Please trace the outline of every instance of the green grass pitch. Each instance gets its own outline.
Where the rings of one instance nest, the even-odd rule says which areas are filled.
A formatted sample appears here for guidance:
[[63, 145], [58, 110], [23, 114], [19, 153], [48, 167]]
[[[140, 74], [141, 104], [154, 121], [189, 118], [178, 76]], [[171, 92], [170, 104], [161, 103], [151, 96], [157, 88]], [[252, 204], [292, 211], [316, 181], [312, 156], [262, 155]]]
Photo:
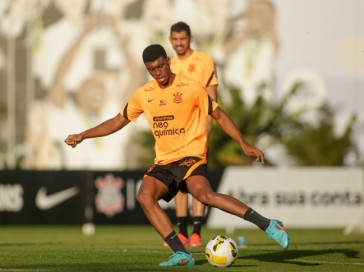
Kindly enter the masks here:
[[214, 267], [207, 262], [204, 253], [204, 247], [190, 249], [196, 259], [196, 265], [192, 267], [158, 267], [159, 263], [166, 260], [173, 252], [168, 248], [162, 246], [162, 240], [151, 226], [96, 226], [96, 233], [91, 236], [84, 236], [81, 231], [81, 226], [0, 226], [0, 272], [36, 271], [40, 272], [51, 271], [183, 271], [281, 271], [364, 271], [364, 234], [355, 234], [344, 236], [342, 229], [288, 229], [292, 241], [288, 250], [283, 250], [258, 229], [239, 229], [230, 234], [221, 229], [210, 229], [204, 228], [202, 231], [204, 244], [215, 235], [222, 234], [230, 236], [236, 241], [238, 236], [244, 236], [248, 247], [239, 249], [238, 259], [232, 266], [225, 268]]

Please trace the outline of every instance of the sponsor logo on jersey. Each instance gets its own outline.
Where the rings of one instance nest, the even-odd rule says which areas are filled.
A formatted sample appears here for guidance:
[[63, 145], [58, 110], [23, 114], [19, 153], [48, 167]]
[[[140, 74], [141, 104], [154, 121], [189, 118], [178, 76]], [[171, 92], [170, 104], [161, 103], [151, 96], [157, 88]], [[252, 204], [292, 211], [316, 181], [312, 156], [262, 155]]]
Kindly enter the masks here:
[[170, 115], [166, 116], [157, 116], [153, 117], [153, 121], [158, 122], [156, 121], [161, 121], [174, 120], [174, 116], [173, 115]]
[[178, 87], [183, 87], [188, 86], [188, 83], [181, 82], [176, 85]]
[[149, 88], [145, 88], [144, 91], [147, 92], [152, 91], [155, 89], [152, 87], [147, 87]]
[[166, 101], [164, 100], [160, 100], [160, 102], [159, 106], [165, 106], [166, 105]]
[[153, 123], [153, 132], [154, 136], [159, 138], [163, 136], [172, 136], [182, 134], [186, 133], [185, 132], [185, 128], [169, 128], [169, 123], [166, 121], [160, 121], [162, 122], [157, 122]]

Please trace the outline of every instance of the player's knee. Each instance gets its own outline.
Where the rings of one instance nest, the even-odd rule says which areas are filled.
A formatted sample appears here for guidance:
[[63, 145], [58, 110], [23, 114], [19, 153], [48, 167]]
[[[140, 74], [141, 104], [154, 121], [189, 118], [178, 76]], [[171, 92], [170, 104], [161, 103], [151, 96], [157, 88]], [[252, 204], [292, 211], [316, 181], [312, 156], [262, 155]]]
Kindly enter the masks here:
[[137, 196], [137, 200], [139, 204], [143, 207], [148, 207], [148, 205], [150, 205], [152, 201], [152, 197], [150, 195], [143, 192], [139, 192]]
[[214, 192], [203, 192], [199, 194], [198, 197], [194, 197], [203, 204], [207, 206], [213, 206]]

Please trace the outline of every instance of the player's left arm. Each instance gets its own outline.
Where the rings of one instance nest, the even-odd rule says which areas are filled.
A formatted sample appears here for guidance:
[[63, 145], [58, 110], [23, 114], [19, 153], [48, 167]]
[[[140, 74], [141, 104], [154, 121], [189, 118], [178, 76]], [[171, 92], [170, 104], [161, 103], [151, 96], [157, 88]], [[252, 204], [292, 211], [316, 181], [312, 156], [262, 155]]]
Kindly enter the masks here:
[[[214, 60], [210, 56], [206, 55], [204, 55], [205, 57], [203, 67], [204, 72], [203, 75], [203, 82], [205, 82], [205, 88], [209, 96], [216, 102], [218, 97], [217, 90], [218, 83], [216, 66]], [[212, 119], [209, 115], [207, 118], [206, 127], [206, 132], [208, 136], [210, 132], [212, 125]]]
[[256, 147], [250, 146], [241, 133], [235, 124], [229, 116], [219, 107], [217, 107], [210, 115], [214, 118], [221, 128], [234, 140], [240, 145], [244, 152], [247, 156], [256, 157], [256, 161], [263, 163], [264, 163], [264, 156], [263, 152]]
[[217, 101], [217, 85], [213, 85], [215, 86], [207, 86], [206, 89], [207, 92], [211, 98], [213, 98], [214, 101]]
[[[217, 101], [217, 85], [213, 85], [215, 86], [210, 86], [206, 87], [206, 90], [209, 96], [215, 101]], [[209, 115], [207, 118], [206, 127], [206, 132], [208, 136], [211, 130], [212, 124], [212, 119]]]

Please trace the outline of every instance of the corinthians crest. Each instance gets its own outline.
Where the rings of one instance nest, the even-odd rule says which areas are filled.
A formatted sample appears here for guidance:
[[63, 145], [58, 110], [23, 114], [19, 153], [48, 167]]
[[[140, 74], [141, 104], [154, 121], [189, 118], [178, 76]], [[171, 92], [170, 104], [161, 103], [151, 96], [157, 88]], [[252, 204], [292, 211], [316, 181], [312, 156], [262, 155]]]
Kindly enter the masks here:
[[188, 72], [192, 73], [193, 72], [196, 70], [196, 64], [190, 64], [188, 68]]
[[182, 93], [178, 93], [178, 92], [172, 95], [174, 96], [173, 102], [177, 104], [181, 103], [183, 101], [182, 97]]
[[95, 201], [96, 207], [98, 211], [105, 214], [106, 216], [111, 217], [117, 213], [123, 212], [124, 207], [124, 198], [120, 190], [124, 187], [124, 180], [119, 177], [115, 177], [111, 174], [108, 174], [104, 177], [98, 177], [95, 182], [95, 186], [97, 187], [98, 191], [97, 196], [96, 194]]

